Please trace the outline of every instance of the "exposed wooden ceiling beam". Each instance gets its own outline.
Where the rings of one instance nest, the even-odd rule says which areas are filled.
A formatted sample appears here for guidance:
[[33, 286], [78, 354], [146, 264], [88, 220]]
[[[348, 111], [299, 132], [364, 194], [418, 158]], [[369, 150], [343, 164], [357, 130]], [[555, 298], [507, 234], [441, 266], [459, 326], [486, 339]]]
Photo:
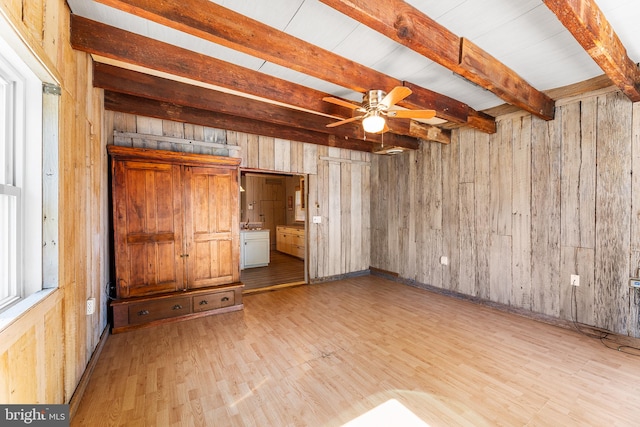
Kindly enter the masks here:
[[352, 139], [344, 140], [334, 135], [268, 123], [221, 113], [215, 114], [210, 111], [163, 102], [105, 90], [105, 109], [109, 110], [162, 119], [248, 133], [321, 145], [337, 147], [366, 152], [372, 152], [374, 147], [373, 143]]
[[417, 9], [402, 0], [320, 0], [320, 1], [434, 61], [495, 94], [510, 104], [517, 106], [545, 120], [551, 120], [554, 116], [554, 101], [546, 95], [533, 87], [511, 69], [468, 40], [459, 37]]
[[640, 69], [629, 57], [625, 48], [612, 27], [596, 3], [592, 0], [544, 0], [545, 5], [549, 8], [602, 69], [612, 82], [617, 86], [634, 102], [640, 101]]
[[[107, 90], [203, 110], [230, 115], [273, 124], [309, 130], [322, 133], [334, 134], [340, 140], [363, 140], [364, 136], [362, 128], [359, 124], [345, 125], [335, 129], [330, 129], [325, 126], [334, 119], [314, 114], [200, 87], [105, 64], [95, 63], [93, 85]], [[418, 149], [419, 141], [414, 138], [389, 133], [384, 135], [384, 141], [395, 146], [411, 149]], [[381, 135], [367, 135], [367, 141], [381, 142]]]
[[[293, 83], [213, 58], [77, 16], [72, 14], [71, 25], [71, 40], [73, 48], [103, 57], [201, 82], [309, 111], [340, 117], [351, 117], [352, 110], [322, 101], [327, 94], [304, 86]], [[424, 129], [424, 125], [411, 127], [410, 121], [390, 123], [392, 132], [416, 138], [436, 137], [438, 142], [447, 143], [448, 132], [439, 132], [434, 129]], [[378, 136], [369, 134], [368, 139], [378, 140]]]
[[350, 113], [348, 109], [322, 101], [325, 93], [245, 68], [204, 55], [94, 21], [75, 15], [71, 15], [71, 44], [74, 49], [157, 71], [243, 93], [304, 109], [332, 115], [342, 109], [341, 115]]
[[[160, 2], [153, 0], [97, 0], [102, 3], [187, 33], [303, 73], [363, 93], [371, 89], [391, 90], [394, 86], [401, 86], [403, 82], [280, 31], [207, 0], [167, 0]], [[435, 109], [438, 117], [459, 123], [465, 123], [471, 126], [480, 125], [479, 129], [485, 131], [492, 128], [495, 133], [495, 121], [491, 118], [477, 114], [471, 107], [466, 108], [475, 119], [469, 123], [469, 115], [459, 117], [457, 108], [439, 108], [432, 105], [418, 104], [411, 95], [399, 104], [404, 107], [418, 109]], [[432, 96], [440, 99], [440, 104], [456, 105], [460, 102], [432, 91]]]
[[[93, 82], [94, 86], [109, 90], [181, 105], [222, 113], [229, 114], [266, 122], [333, 134], [342, 139], [363, 139], [362, 125], [356, 123], [328, 129], [326, 125], [334, 121], [334, 119], [286, 107], [200, 87], [105, 64], [95, 62]], [[394, 145], [413, 149], [417, 148], [418, 142], [413, 138], [419, 138], [430, 141], [448, 144], [450, 140], [450, 132], [428, 125], [422, 126], [407, 120], [389, 120], [391, 130], [402, 131], [385, 135], [387, 141], [394, 141]], [[367, 135], [367, 140], [380, 142], [380, 135]], [[401, 134], [410, 137], [400, 137]]]

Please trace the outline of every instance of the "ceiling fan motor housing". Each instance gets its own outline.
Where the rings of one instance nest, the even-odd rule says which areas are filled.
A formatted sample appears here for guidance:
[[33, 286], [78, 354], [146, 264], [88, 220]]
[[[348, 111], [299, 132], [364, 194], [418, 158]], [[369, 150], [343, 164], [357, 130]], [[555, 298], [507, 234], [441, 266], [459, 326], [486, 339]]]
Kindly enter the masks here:
[[363, 99], [363, 107], [367, 109], [368, 111], [376, 109], [381, 109], [379, 110], [385, 109], [385, 110], [389, 107], [379, 103], [384, 99], [387, 93], [382, 90], [370, 90], [364, 94]]

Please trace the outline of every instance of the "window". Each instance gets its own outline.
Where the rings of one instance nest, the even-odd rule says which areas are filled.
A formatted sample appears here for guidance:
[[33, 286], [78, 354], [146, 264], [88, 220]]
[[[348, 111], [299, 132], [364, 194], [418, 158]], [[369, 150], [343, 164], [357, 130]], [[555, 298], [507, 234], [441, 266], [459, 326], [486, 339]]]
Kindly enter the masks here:
[[[57, 262], [54, 273], [55, 278], [44, 279], [43, 263], [57, 257], [44, 250], [43, 223], [44, 209], [57, 208], [57, 184], [43, 184], [43, 150], [51, 150], [57, 177], [57, 131], [58, 97], [43, 88], [50, 88], [52, 79], [43, 67], [0, 15], [0, 314], [0, 329], [5, 325], [9, 313], [14, 316], [38, 300], [37, 294], [45, 288], [57, 286]], [[54, 192], [55, 201], [52, 206], [47, 204], [52, 197], [43, 193], [43, 185]], [[56, 129], [49, 135], [43, 135], [43, 127]], [[52, 233], [57, 241], [57, 222]]]

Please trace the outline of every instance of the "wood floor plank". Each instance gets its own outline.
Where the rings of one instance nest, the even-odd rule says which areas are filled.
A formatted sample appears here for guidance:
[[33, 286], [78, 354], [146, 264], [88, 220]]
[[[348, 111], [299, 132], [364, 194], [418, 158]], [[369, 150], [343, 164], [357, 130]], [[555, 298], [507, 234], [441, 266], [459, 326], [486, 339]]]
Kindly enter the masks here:
[[357, 427], [357, 416], [390, 408], [404, 408], [430, 426], [473, 425], [637, 425], [637, 397], [640, 393], [640, 357], [605, 348], [599, 341], [576, 332], [369, 275], [345, 280], [246, 295], [243, 310], [109, 336], [71, 426], [118, 426], [154, 425], [171, 426], [340, 426], [351, 421]]
[[245, 286], [243, 291], [266, 288], [277, 285], [296, 283], [303, 283], [305, 278], [304, 272], [305, 264], [303, 260], [275, 250], [270, 252], [270, 261], [269, 266], [245, 269], [241, 271], [241, 280]]

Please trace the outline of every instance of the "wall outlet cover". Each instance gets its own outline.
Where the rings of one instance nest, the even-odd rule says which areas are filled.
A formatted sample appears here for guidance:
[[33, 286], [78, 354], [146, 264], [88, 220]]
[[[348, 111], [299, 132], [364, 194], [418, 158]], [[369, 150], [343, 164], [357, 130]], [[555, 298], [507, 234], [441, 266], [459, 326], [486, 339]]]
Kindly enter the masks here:
[[572, 282], [570, 282], [572, 286], [579, 286], [580, 282], [580, 276], [578, 275], [572, 274], [570, 280]]
[[95, 310], [95, 298], [91, 298], [86, 301], [86, 313], [87, 315], [91, 315], [94, 314]]

